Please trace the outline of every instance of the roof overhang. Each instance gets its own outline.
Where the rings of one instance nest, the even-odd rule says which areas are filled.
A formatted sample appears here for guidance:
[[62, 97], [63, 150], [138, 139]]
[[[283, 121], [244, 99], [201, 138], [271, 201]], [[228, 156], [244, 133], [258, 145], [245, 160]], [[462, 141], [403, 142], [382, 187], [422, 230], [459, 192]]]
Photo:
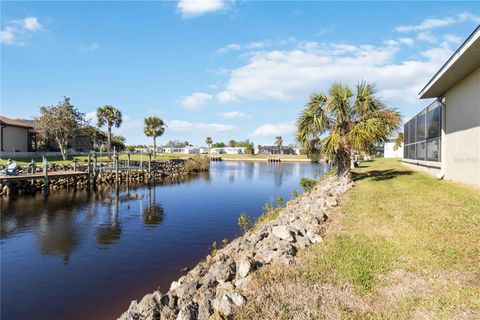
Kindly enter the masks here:
[[452, 87], [479, 67], [480, 67], [480, 25], [474, 31], [457, 50], [447, 61], [427, 84], [419, 94], [420, 99], [443, 97], [446, 91]]

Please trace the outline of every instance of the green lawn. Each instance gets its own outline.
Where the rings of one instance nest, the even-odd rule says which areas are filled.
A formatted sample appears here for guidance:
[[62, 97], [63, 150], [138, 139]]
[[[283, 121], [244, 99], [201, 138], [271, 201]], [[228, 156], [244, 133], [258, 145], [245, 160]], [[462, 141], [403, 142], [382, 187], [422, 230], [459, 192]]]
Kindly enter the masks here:
[[379, 159], [362, 165], [355, 171], [356, 186], [345, 195], [340, 204], [330, 216], [324, 241], [300, 253], [298, 263], [290, 268], [272, 265], [256, 275], [252, 284], [253, 291], [248, 304], [237, 317], [246, 319], [274, 318], [289, 319], [302, 313], [308, 318], [379, 319], [480, 319], [480, 190], [447, 181], [439, 181], [423, 173], [412, 171], [394, 159]]

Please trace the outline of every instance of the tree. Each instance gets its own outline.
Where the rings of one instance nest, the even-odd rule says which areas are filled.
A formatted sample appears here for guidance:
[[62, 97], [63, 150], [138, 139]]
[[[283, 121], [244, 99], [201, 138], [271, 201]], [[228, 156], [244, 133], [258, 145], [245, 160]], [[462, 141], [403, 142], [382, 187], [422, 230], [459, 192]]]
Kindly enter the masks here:
[[283, 153], [282, 144], [283, 146], [283, 140], [281, 136], [277, 136], [275, 139], [275, 144], [279, 149], [280, 153]]
[[214, 148], [221, 148], [226, 147], [226, 144], [223, 142], [215, 142], [217, 143], [213, 143], [212, 146]]
[[404, 141], [404, 134], [400, 132], [395, 140], [395, 144], [393, 148], [395, 151], [399, 149], [402, 145]]
[[122, 115], [120, 111], [113, 106], [109, 105], [104, 106], [97, 109], [97, 124], [99, 128], [106, 124], [108, 129], [108, 134], [107, 147], [110, 152], [112, 148], [112, 132], [111, 130], [114, 125], [117, 128], [119, 128], [122, 122]]
[[85, 123], [85, 119], [84, 114], [79, 112], [74, 106], [70, 104], [70, 98], [64, 96], [64, 100], [55, 105], [40, 107], [40, 116], [36, 118], [38, 128], [45, 131], [46, 135], [54, 139], [58, 145], [62, 154], [63, 160], [67, 160], [67, 153], [68, 143]]
[[83, 132], [89, 135], [90, 137], [90, 146], [92, 150], [99, 148], [102, 144], [106, 143], [108, 138], [106, 133], [103, 131], [93, 126], [88, 124], [81, 128], [81, 132]]
[[253, 143], [249, 143], [245, 148], [245, 153], [248, 154], [253, 155], [255, 151], [254, 150], [254, 145]]
[[126, 149], [126, 144], [125, 146], [126, 138], [120, 135], [113, 135], [112, 138], [112, 147], [115, 147], [117, 151], [122, 151]]
[[357, 85], [354, 93], [350, 88], [339, 83], [334, 83], [329, 90], [328, 97], [322, 92], [312, 95], [306, 106], [301, 112], [297, 121], [297, 128], [296, 137], [298, 141], [309, 153], [321, 150], [331, 159], [335, 161], [337, 166], [337, 176], [351, 179], [351, 156], [354, 151], [360, 152], [368, 150], [374, 143], [386, 140], [387, 136], [398, 130], [400, 121], [400, 115], [395, 109], [386, 107], [382, 101], [376, 97], [375, 86], [363, 81]]
[[205, 142], [207, 142], [205, 143], [209, 146], [207, 147], [210, 148], [212, 143], [213, 143], [213, 141], [211, 137], [207, 137]]
[[166, 126], [162, 119], [158, 118], [160, 117], [150, 116], [152, 117], [145, 118], [144, 123], [145, 124], [144, 131], [145, 135], [149, 137], [153, 137], [154, 157], [156, 156], [156, 138], [162, 135], [165, 131]]
[[233, 148], [234, 147], [236, 146], [236, 141], [234, 140], [230, 140], [228, 143], [229, 146]]

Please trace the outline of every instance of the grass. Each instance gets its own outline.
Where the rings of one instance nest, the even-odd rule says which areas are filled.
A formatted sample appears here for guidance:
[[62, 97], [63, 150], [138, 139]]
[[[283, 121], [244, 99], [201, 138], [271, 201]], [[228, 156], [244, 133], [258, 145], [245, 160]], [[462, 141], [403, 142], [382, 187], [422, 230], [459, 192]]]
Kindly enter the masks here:
[[461, 318], [472, 319], [480, 317], [480, 190], [448, 181], [439, 181], [423, 173], [412, 171], [395, 159], [379, 159], [374, 161], [361, 164], [355, 171], [356, 186], [343, 197], [340, 205], [330, 215], [330, 221], [323, 242], [300, 252], [298, 262], [293, 267], [271, 266], [257, 273], [252, 284], [253, 292], [247, 307], [237, 316], [244, 319], [281, 318], [286, 314], [307, 315], [303, 318], [388, 319], [403, 319], [420, 318], [443, 319]]

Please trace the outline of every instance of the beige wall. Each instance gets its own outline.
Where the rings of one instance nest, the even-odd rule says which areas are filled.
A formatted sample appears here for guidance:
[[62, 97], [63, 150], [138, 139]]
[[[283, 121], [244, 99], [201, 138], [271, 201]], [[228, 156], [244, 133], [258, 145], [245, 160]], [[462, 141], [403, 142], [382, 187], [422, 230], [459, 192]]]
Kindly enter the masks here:
[[3, 128], [3, 151], [8, 152], [12, 152], [18, 150], [23, 152], [28, 151], [28, 129], [24, 128], [7, 126]]
[[470, 184], [480, 186], [480, 67], [449, 90], [445, 95], [445, 113], [444, 132], [442, 136], [442, 168], [445, 174], [446, 179], [453, 180]]

